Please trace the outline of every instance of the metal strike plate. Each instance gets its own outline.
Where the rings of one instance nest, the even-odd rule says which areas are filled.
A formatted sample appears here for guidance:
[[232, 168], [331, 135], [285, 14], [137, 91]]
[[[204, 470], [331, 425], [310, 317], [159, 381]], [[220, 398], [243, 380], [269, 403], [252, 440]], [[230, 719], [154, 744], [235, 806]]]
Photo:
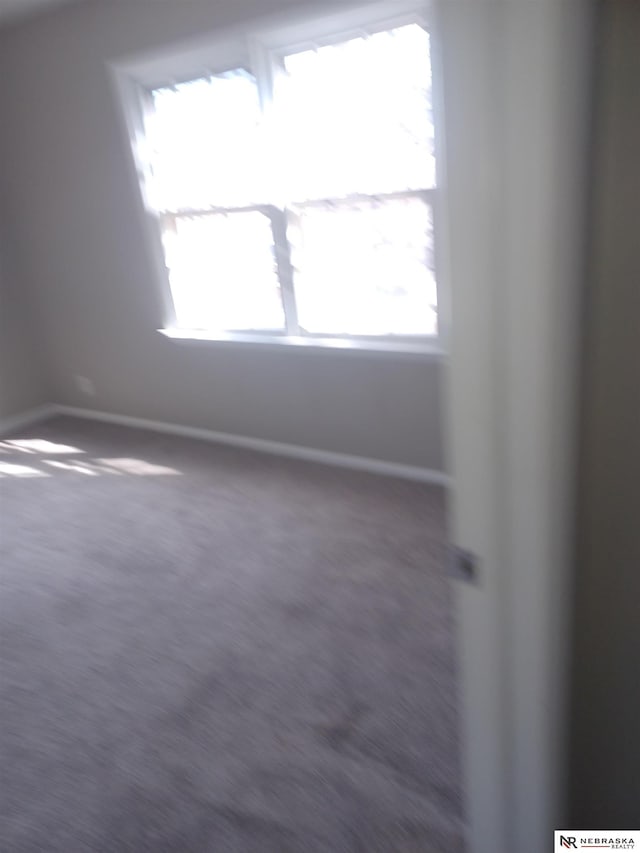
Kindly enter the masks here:
[[479, 558], [475, 553], [456, 545], [450, 545], [449, 572], [450, 576], [456, 580], [462, 581], [476, 585], [479, 583]]

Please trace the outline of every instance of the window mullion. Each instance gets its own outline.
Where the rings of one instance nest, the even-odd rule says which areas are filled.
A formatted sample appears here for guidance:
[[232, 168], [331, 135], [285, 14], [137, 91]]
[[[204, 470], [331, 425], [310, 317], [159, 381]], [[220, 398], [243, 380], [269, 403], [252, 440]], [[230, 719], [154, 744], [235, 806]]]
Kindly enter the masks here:
[[265, 137], [266, 149], [264, 153], [265, 161], [274, 182], [266, 211], [271, 223], [278, 279], [279, 279], [287, 334], [293, 336], [300, 335], [300, 330], [294, 288], [291, 248], [287, 236], [287, 215], [280, 195], [283, 175], [278, 174], [279, 159], [274, 157], [273, 152], [279, 149], [278, 141], [274, 136], [276, 129], [274, 123], [274, 89], [276, 69], [273, 55], [258, 39], [250, 39], [250, 50], [253, 70], [257, 80], [266, 132]]
[[296, 336], [300, 334], [293, 278], [293, 266], [291, 260], [290, 245], [287, 236], [287, 225], [286, 214], [283, 209], [273, 206], [269, 206], [269, 213], [274, 243], [278, 278], [280, 283], [283, 306], [285, 317], [287, 334]]

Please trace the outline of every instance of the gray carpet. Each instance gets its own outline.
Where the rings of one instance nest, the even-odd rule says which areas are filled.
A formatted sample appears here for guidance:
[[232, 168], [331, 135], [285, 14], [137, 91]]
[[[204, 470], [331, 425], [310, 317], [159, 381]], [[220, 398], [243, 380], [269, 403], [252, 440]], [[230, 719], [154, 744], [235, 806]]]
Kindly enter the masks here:
[[215, 853], [456, 853], [463, 848], [456, 737], [456, 701], [449, 586], [444, 575], [443, 494], [438, 488], [69, 418], [58, 418], [0, 441], [1, 546], [2, 566], [0, 759], [3, 851], [7, 853], [167, 852]]

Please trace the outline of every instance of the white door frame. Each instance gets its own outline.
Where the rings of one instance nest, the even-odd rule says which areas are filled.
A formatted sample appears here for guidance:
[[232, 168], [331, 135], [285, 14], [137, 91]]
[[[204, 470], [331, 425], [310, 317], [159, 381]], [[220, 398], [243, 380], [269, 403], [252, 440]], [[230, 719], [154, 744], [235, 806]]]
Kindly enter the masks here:
[[578, 0], [437, 0], [435, 49], [442, 89], [444, 183], [448, 225], [445, 273], [452, 304], [446, 394], [450, 463], [454, 484], [451, 502], [452, 539], [479, 556], [477, 584], [456, 583], [464, 779], [469, 853], [537, 853], [552, 849], [552, 829], [564, 820], [565, 729], [570, 606], [578, 355], [589, 104], [591, 24], [590, 3]]

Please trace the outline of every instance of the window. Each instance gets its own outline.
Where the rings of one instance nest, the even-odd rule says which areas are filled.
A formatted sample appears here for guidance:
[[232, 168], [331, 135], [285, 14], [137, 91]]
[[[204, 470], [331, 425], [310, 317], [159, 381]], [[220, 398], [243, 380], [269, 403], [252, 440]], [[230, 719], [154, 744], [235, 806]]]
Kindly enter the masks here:
[[435, 169], [429, 34], [415, 17], [397, 24], [359, 28], [286, 47], [266, 48], [256, 38], [239, 62], [166, 85], [146, 85], [143, 95], [144, 179], [146, 199], [159, 224], [176, 329], [222, 333], [250, 333], [272, 338], [422, 341], [438, 336], [437, 293], [434, 269], [434, 215]]

